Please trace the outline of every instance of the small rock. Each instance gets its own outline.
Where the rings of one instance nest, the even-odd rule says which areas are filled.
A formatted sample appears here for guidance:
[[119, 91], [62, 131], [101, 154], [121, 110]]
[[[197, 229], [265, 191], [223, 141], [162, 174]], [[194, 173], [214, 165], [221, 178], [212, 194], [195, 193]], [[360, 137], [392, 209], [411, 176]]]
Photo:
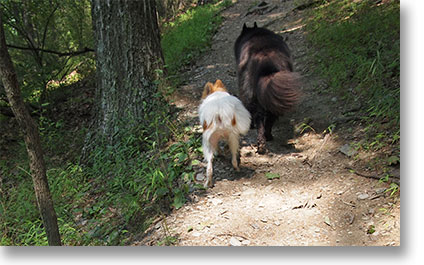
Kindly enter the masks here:
[[365, 193], [361, 193], [363, 194], [359, 194], [358, 197], [359, 200], [364, 200], [370, 197], [369, 196], [369, 195]]
[[197, 176], [194, 178], [198, 181], [203, 181], [205, 179], [205, 175], [203, 173], [199, 173], [195, 175]]
[[240, 243], [243, 245], [249, 245], [250, 243], [250, 241], [248, 240], [244, 240]]
[[275, 221], [274, 223], [276, 226], [280, 226], [280, 222], [279, 221]]
[[386, 189], [387, 188], [379, 188], [375, 190], [376, 194], [380, 194], [384, 192]]
[[218, 198], [214, 198], [209, 201], [215, 206], [222, 204], [224, 202], [220, 199]]
[[345, 216], [346, 222], [351, 225], [352, 224], [353, 224], [355, 217], [356, 216], [352, 213], [347, 213]]
[[346, 144], [344, 145], [338, 150], [342, 153], [349, 157], [350, 157], [356, 154], [357, 153], [355, 149], [350, 146], [349, 144]]
[[365, 221], [370, 220], [370, 217], [365, 215], [360, 218]]
[[202, 234], [198, 232], [194, 232], [193, 231], [192, 236], [197, 237], [198, 237]]
[[261, 221], [265, 223], [267, 223], [268, 219], [267, 221], [267, 218], [262, 218]]
[[324, 220], [325, 221], [323, 222], [329, 226], [331, 226], [330, 218], [327, 216], [325, 216]]
[[315, 233], [320, 233], [320, 228], [316, 228], [315, 231]]
[[257, 224], [254, 223], [250, 225], [255, 229], [259, 229], [259, 226]]
[[230, 242], [229, 242], [231, 246], [241, 246], [242, 244], [239, 240], [234, 237], [231, 237]]
[[332, 97], [331, 100], [333, 102], [337, 102], [337, 97]]

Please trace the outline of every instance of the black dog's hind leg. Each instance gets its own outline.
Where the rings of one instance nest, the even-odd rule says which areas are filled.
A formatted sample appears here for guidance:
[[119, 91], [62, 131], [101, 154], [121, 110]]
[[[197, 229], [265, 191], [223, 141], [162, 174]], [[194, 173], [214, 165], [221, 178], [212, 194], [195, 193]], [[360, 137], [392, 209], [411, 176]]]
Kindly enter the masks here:
[[258, 126], [256, 126], [256, 122], [258, 114], [257, 107], [257, 103], [255, 102], [250, 102], [252, 103], [247, 104], [246, 108], [249, 112], [250, 113], [252, 118], [252, 122], [250, 124], [250, 129], [254, 129]]
[[278, 117], [278, 116], [275, 115], [269, 112], [267, 112], [265, 120], [265, 137], [267, 141], [272, 141], [273, 139], [272, 132], [272, 128]]
[[266, 140], [265, 135], [265, 113], [259, 111], [256, 116], [255, 122], [257, 129], [257, 138], [258, 148], [257, 152], [260, 154], [265, 154], [266, 152], [265, 144]]

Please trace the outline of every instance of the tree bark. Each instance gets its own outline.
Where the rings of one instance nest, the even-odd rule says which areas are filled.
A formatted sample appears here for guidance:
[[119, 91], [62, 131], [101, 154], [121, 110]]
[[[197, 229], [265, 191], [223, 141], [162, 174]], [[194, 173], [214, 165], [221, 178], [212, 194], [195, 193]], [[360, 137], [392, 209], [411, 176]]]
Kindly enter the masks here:
[[45, 165], [41, 145], [39, 134], [36, 123], [32, 119], [22, 99], [16, 73], [14, 67], [7, 49], [3, 25], [3, 14], [0, 8], [0, 74], [10, 106], [17, 120], [20, 127], [24, 133], [27, 152], [29, 157], [31, 174], [38, 206], [47, 236], [49, 245], [61, 246], [61, 243], [56, 214], [53, 205], [53, 203], [48, 184]]
[[97, 82], [96, 91], [97, 102], [96, 133], [95, 139], [104, 138], [112, 145], [114, 135], [126, 128], [122, 126], [122, 122], [130, 119], [141, 120], [145, 111], [150, 111], [153, 104], [149, 104], [153, 94], [158, 91], [154, 82], [157, 78], [157, 70], [163, 67], [163, 57], [160, 42], [160, 36], [156, 12], [156, 0], [137, 1], [125, 0], [92, 0], [92, 14], [96, 48], [96, 78]]

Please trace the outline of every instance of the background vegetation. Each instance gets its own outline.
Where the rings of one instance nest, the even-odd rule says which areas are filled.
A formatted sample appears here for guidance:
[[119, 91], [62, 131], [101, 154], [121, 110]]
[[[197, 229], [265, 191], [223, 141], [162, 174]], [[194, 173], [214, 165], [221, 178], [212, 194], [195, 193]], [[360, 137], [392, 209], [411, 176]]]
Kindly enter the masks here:
[[[48, 167], [47, 173], [64, 245], [124, 245], [145, 229], [155, 217], [173, 208], [180, 208], [185, 201], [187, 193], [196, 186], [192, 181], [194, 172], [192, 167], [200, 162], [200, 135], [194, 133], [192, 129], [176, 122], [175, 112], [158, 93], [156, 102], [163, 111], [159, 113], [148, 113], [144, 119], [152, 122], [143, 127], [135, 123], [132, 131], [120, 132], [122, 141], [115, 146], [100, 147], [92, 152], [89, 166], [80, 164], [79, 159], [89, 123], [95, 84], [91, 73], [95, 70], [94, 55], [89, 52], [76, 56], [59, 56], [48, 51], [74, 52], [93, 47], [92, 40], [90, 8], [90, 1], [81, 1], [74, 5], [74, 1], [52, 1], [33, 1], [26, 4], [10, 1], [2, 5], [8, 12], [6, 28], [8, 44], [19, 47], [29, 47], [29, 42], [26, 30], [17, 30], [26, 26], [17, 23], [16, 15], [24, 14], [34, 20], [34, 40], [36, 44], [33, 50], [10, 48], [10, 52], [17, 69], [26, 102], [32, 106], [34, 118], [38, 119]], [[2, 148], [0, 164], [0, 215], [1, 235], [0, 245], [47, 245], [47, 240], [37, 208], [22, 137], [12, 133], [19, 130], [12, 124], [2, 129]], [[210, 40], [221, 20], [219, 12], [228, 5], [228, 1], [190, 8], [174, 18], [164, 18], [162, 26], [162, 45], [169, 71], [173, 76], [210, 45]], [[163, 80], [157, 84], [171, 91], [167, 81]], [[10, 117], [2, 115], [0, 123], [8, 124]], [[3, 96], [2, 105], [8, 105]], [[49, 32], [43, 38], [43, 31]], [[44, 14], [51, 14], [50, 18]]]
[[360, 119], [367, 125], [366, 130], [367, 139], [357, 144], [360, 148], [371, 149], [377, 149], [389, 145], [396, 148], [395, 156], [400, 157], [399, 141], [400, 135], [400, 1], [360, 1], [344, 0], [342, 1], [321, 1], [310, 13], [310, 18], [307, 22], [308, 38], [314, 48], [310, 55], [315, 61], [315, 72], [327, 80], [328, 90], [339, 95], [347, 103], [357, 102], [365, 111]]

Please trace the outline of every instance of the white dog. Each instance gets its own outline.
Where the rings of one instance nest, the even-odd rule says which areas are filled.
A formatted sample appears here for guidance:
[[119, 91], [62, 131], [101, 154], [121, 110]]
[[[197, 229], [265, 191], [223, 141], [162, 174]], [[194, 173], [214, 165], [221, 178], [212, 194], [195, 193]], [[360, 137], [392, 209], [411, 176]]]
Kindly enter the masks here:
[[212, 179], [213, 171], [212, 161], [214, 156], [218, 150], [218, 144], [220, 140], [226, 140], [232, 155], [232, 164], [235, 170], [239, 171], [238, 162], [237, 158], [239, 145], [239, 135], [243, 135], [247, 133], [250, 127], [251, 118], [250, 114], [239, 99], [229, 94], [222, 81], [218, 79], [214, 84], [209, 82], [205, 85], [202, 96], [203, 101], [199, 107], [199, 114], [200, 122], [203, 127], [203, 135], [202, 144], [204, 157], [207, 162], [206, 180], [204, 184], [205, 187], [213, 187], [213, 181]]

